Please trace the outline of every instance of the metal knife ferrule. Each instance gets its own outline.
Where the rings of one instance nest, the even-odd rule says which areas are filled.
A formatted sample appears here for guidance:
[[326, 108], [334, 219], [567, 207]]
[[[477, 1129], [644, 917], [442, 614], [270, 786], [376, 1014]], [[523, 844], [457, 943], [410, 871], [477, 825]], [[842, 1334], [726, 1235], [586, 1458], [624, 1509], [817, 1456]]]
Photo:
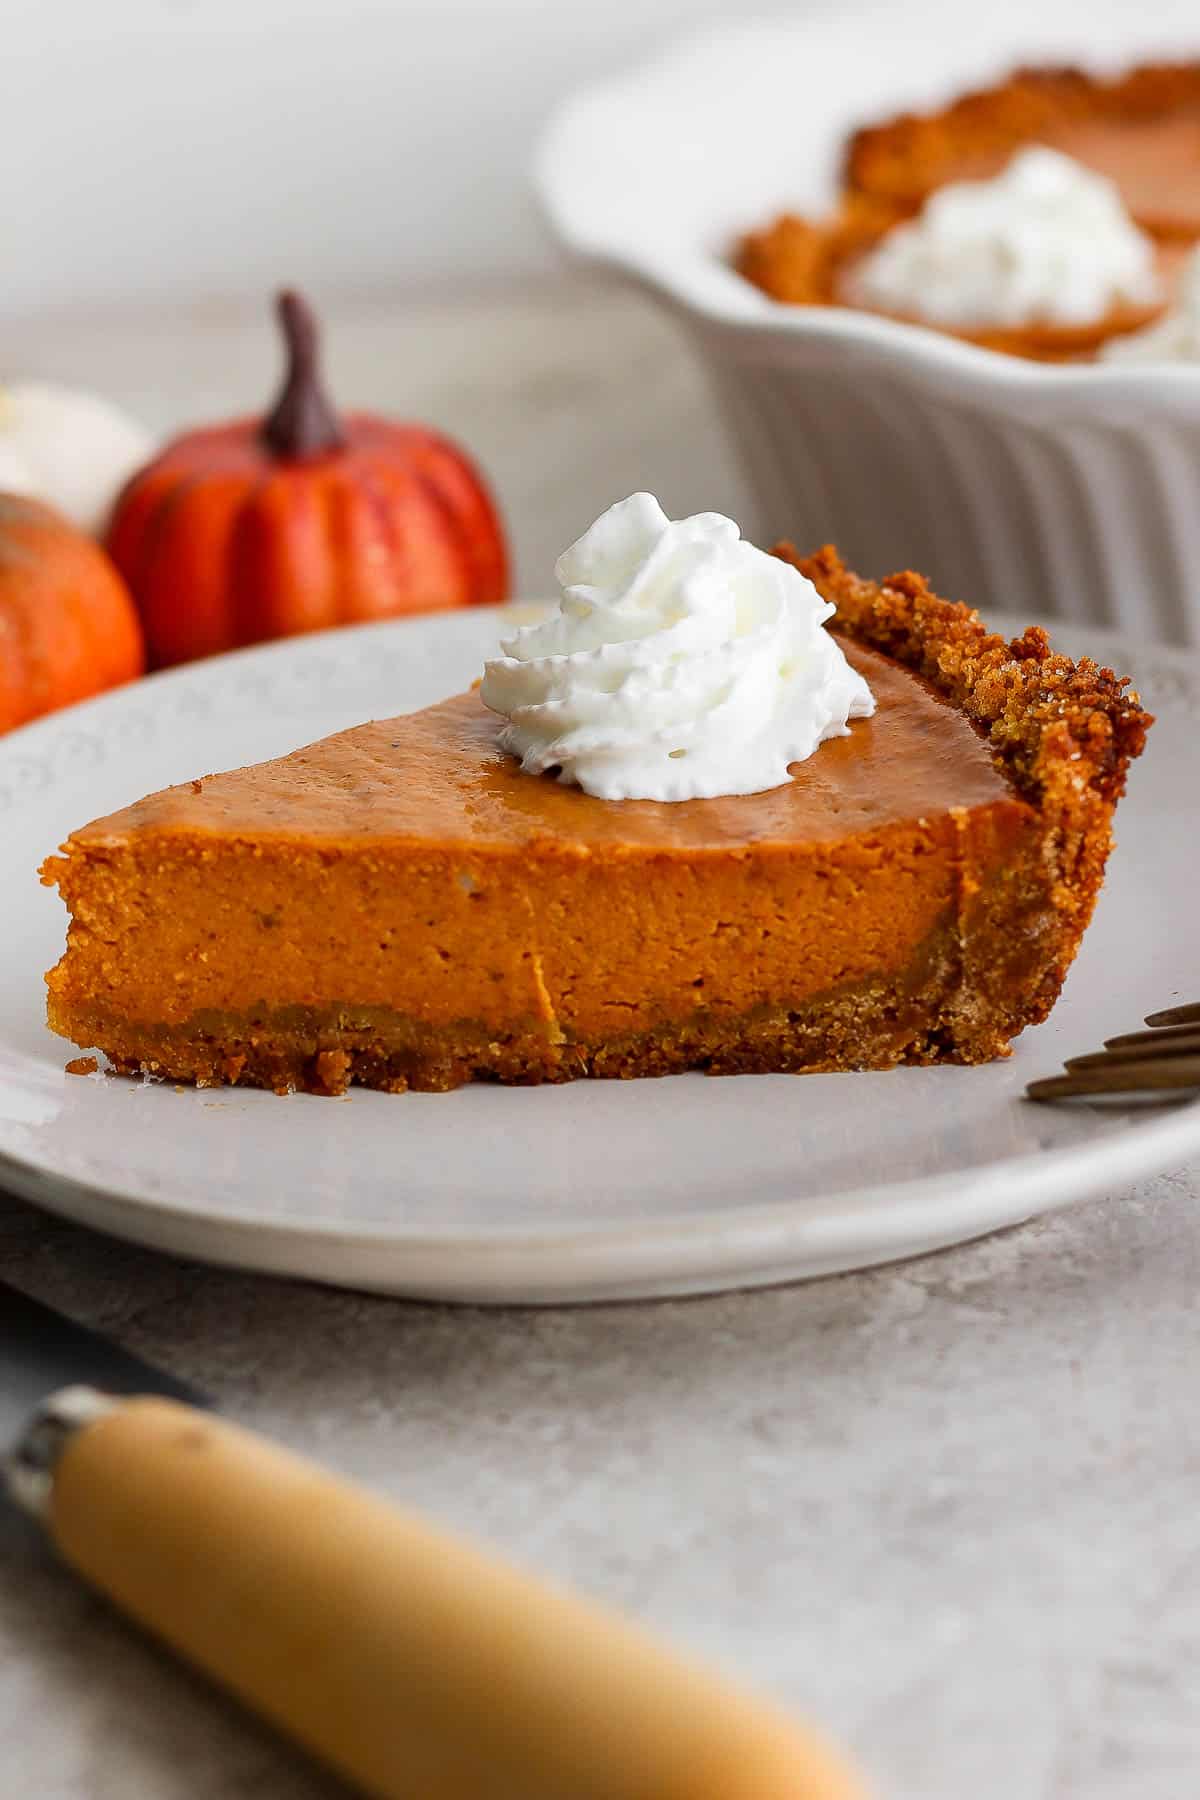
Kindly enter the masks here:
[[5, 1458], [0, 1469], [11, 1497], [20, 1508], [39, 1521], [47, 1519], [58, 1462], [71, 1436], [113, 1410], [120, 1402], [91, 1387], [77, 1384], [65, 1387], [48, 1396], [36, 1410], [11, 1452]]

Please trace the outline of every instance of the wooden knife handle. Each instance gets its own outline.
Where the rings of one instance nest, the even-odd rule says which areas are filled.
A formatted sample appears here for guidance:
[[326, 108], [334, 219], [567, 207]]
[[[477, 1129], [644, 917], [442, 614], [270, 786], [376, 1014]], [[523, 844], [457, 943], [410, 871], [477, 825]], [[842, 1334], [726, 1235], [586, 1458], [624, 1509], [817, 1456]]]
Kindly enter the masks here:
[[619, 1618], [528, 1576], [237, 1427], [168, 1400], [139, 1398], [119, 1405], [69, 1437], [56, 1468], [47, 1523], [63, 1557], [134, 1619], [370, 1793], [393, 1800], [856, 1800], [863, 1791], [832, 1752], [778, 1713], [682, 1661]]

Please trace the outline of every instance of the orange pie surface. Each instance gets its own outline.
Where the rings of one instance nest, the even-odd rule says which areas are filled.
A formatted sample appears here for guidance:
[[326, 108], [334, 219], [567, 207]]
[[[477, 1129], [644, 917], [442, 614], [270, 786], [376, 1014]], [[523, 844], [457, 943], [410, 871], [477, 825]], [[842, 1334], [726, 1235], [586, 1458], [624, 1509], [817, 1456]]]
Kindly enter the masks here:
[[501, 722], [471, 693], [408, 716], [358, 727], [269, 763], [172, 787], [78, 831], [45, 867], [73, 915], [66, 954], [48, 978], [51, 1027], [127, 1072], [338, 1092], [352, 1079], [388, 1089], [451, 1087], [476, 1077], [524, 1082], [604, 1075], [852, 1068], [993, 1057], [1052, 1004], [1090, 912], [1109, 847], [1111, 812], [1148, 720], [1112, 674], [1052, 656], [1039, 632], [1008, 647], [911, 576], [863, 584], [825, 551], [801, 566], [838, 605], [847, 654], [873, 687], [878, 711], [795, 767], [791, 782], [761, 795], [678, 803], [606, 802], [521, 770], [497, 745]]
[[844, 168], [845, 190], [848, 196], [866, 197], [902, 216], [915, 212], [931, 192], [950, 181], [985, 178], [998, 172], [1017, 149], [1034, 142], [1049, 145], [1115, 181], [1135, 222], [1156, 239], [1200, 239], [1200, 63], [1146, 64], [1109, 80], [1071, 69], [1021, 70], [997, 86], [965, 94], [945, 109], [927, 114], [903, 114], [855, 133], [847, 146]]

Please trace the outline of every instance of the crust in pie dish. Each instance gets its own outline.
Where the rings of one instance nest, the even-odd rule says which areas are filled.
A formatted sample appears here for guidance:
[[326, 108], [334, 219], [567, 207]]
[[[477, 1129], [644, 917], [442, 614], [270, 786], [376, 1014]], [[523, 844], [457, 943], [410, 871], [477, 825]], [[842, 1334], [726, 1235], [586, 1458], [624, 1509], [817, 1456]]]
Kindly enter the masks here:
[[1150, 721], [1124, 682], [1093, 664], [1055, 656], [1038, 630], [1008, 645], [908, 573], [874, 585], [848, 572], [829, 548], [806, 560], [779, 546], [839, 608], [838, 632], [877, 695], [878, 712], [795, 768], [793, 781], [762, 795], [675, 804], [603, 801], [521, 771], [496, 743], [500, 724], [471, 693], [413, 715], [355, 729], [270, 763], [170, 789], [78, 832], [43, 869], [72, 912], [66, 955], [48, 977], [50, 1027], [124, 1072], [338, 1094], [352, 1081], [388, 1090], [452, 1088], [475, 1078], [524, 1083], [602, 1076], [855, 1069], [1005, 1056], [1013, 1035], [1049, 1012], [1091, 913], [1111, 842], [1111, 815]]
[[[1075, 69], [1021, 69], [999, 86], [966, 94], [938, 113], [906, 114], [856, 132], [846, 148], [840, 202], [831, 218], [811, 219], [788, 213], [742, 238], [734, 255], [737, 270], [772, 298], [784, 304], [848, 305], [847, 282], [854, 263], [894, 226], [918, 212], [933, 191], [953, 181], [986, 179], [998, 173], [1017, 150], [1035, 143], [1051, 146], [1115, 180], [1136, 223], [1159, 243], [1159, 272], [1168, 294], [1191, 247], [1200, 237], [1200, 63], [1144, 65], [1116, 79], [1102, 80]], [[890, 315], [990, 349], [1046, 362], [1090, 360], [1106, 341], [1152, 325], [1164, 308], [1122, 305], [1084, 327], [1035, 324], [1019, 328], [959, 329], [916, 316]]]

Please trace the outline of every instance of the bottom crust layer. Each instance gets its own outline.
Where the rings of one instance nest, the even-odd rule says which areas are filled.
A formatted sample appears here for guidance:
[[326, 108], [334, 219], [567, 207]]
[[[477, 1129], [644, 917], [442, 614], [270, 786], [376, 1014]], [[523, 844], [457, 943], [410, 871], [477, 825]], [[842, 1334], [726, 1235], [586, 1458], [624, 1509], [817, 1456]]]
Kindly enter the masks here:
[[[1026, 1006], [1016, 1014], [936, 980], [930, 986], [947, 997], [941, 1003], [898, 980], [880, 978], [847, 992], [791, 1007], [762, 1008], [739, 1020], [704, 1012], [625, 1035], [595, 1042], [552, 1041], [538, 1025], [493, 1038], [470, 1025], [435, 1030], [378, 1009], [328, 1008], [317, 1014], [296, 1008], [259, 1016], [203, 1018], [180, 1030], [82, 1015], [54, 1005], [53, 1027], [76, 1042], [102, 1048], [115, 1072], [207, 1086], [231, 1084], [332, 1095], [354, 1084], [387, 1091], [446, 1091], [479, 1079], [523, 1086], [588, 1078], [631, 1079], [696, 1070], [711, 1074], [854, 1071], [946, 1062], [981, 1063], [1008, 1055], [1010, 1038], [1031, 1018]], [[1046, 995], [1033, 1016], [1041, 1017], [1054, 996]]]

